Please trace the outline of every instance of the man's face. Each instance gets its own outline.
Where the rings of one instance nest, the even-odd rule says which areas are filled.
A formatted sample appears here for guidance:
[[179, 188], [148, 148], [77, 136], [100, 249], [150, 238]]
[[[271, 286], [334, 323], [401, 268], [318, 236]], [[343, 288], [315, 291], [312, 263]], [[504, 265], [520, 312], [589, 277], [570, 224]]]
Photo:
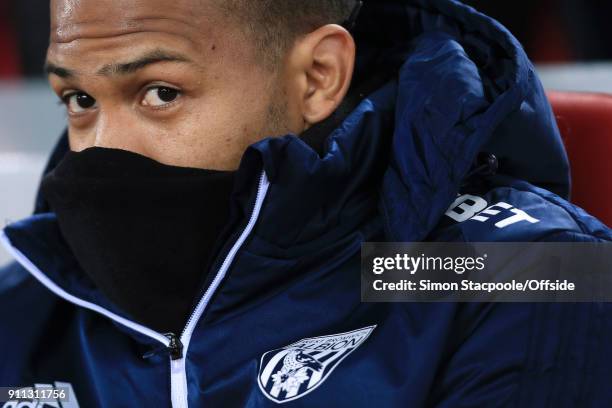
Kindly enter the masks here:
[[169, 165], [225, 170], [235, 170], [247, 146], [264, 137], [280, 135], [293, 130], [286, 116], [286, 98], [281, 74], [274, 74], [261, 63], [254, 48], [233, 20], [224, 15], [208, 0], [51, 0], [52, 28], [47, 60], [51, 86], [68, 107], [70, 149], [77, 151], [96, 146], [130, 150]]

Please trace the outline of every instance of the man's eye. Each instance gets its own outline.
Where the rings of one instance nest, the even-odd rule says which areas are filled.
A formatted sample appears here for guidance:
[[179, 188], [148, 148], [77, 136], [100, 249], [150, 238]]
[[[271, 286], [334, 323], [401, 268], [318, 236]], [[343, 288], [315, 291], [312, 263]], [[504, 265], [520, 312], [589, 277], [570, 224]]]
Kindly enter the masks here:
[[63, 98], [66, 105], [70, 113], [81, 113], [89, 109], [93, 108], [96, 104], [96, 100], [92, 97], [87, 94], [82, 92], [67, 95]]
[[159, 86], [159, 87], [150, 88], [145, 95], [143, 102], [143, 105], [147, 106], [158, 107], [162, 107], [171, 103], [178, 99], [180, 95], [180, 91], [172, 88]]

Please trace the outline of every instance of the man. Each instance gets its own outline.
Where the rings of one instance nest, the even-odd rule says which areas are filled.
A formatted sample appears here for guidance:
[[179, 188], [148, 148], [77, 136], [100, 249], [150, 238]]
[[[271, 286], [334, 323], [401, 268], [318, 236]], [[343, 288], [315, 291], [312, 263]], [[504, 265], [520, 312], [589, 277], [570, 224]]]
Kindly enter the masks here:
[[[128, 0], [54, 0], [47, 69], [52, 87], [67, 107], [69, 127], [51, 160], [34, 217], [6, 227], [3, 241], [18, 261], [0, 274], [1, 384], [13, 387], [40, 384], [70, 391], [70, 402], [82, 407], [149, 406], [197, 407], [286, 406], [328, 407], [465, 406], [603, 406], [610, 396], [610, 308], [604, 304], [441, 304], [361, 303], [360, 298], [360, 245], [366, 241], [611, 241], [612, 234], [605, 226], [561, 198], [568, 195], [568, 164], [550, 108], [531, 65], [515, 39], [497, 23], [454, 0], [366, 1], [357, 19], [358, 4], [350, 1]], [[487, 206], [505, 203], [486, 223], [472, 219]]]

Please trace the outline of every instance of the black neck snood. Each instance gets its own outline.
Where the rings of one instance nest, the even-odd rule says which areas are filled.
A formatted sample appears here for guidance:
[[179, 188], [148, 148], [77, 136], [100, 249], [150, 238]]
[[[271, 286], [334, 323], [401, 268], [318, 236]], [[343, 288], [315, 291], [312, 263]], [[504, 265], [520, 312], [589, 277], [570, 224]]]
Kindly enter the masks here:
[[41, 186], [42, 193], [56, 214], [61, 232], [83, 270], [107, 297], [135, 320], [162, 333], [169, 332], [180, 333], [188, 317], [203, 280], [215, 244], [229, 217], [229, 202], [233, 184], [234, 173], [167, 166], [137, 154], [121, 150], [101, 148], [91, 148], [79, 153], [69, 152], [54, 171], [45, 177]]

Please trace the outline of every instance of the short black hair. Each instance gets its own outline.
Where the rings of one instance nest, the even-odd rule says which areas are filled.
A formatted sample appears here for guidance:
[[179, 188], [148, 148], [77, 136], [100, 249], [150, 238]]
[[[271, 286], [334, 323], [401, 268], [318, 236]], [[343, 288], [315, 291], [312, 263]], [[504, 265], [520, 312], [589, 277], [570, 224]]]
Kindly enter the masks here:
[[258, 50], [267, 63], [275, 64], [288, 48], [298, 37], [326, 24], [340, 24], [349, 18], [356, 5], [357, 0], [216, 0], [220, 7], [230, 16], [238, 19], [238, 23], [244, 27], [248, 36], [253, 39]]

